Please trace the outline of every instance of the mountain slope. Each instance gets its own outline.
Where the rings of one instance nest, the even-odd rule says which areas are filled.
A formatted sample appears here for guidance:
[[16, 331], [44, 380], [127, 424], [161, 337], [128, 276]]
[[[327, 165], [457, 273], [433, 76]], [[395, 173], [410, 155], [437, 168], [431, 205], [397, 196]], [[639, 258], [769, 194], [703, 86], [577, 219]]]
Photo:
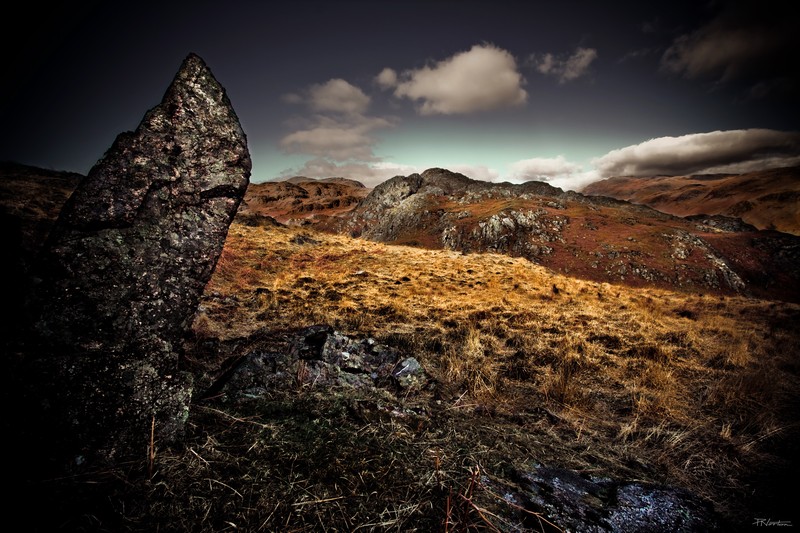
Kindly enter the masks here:
[[423, 173], [396, 177], [379, 185], [352, 211], [338, 218], [320, 222], [320, 228], [383, 242], [470, 252], [494, 252], [523, 257], [559, 272], [587, 279], [638, 286], [652, 286], [753, 295], [796, 301], [800, 299], [800, 273], [797, 266], [800, 239], [784, 233], [761, 231], [718, 217], [692, 221], [662, 213], [647, 207], [604, 197], [591, 197], [536, 182], [519, 185], [482, 182], [442, 169], [429, 169]]
[[646, 205], [663, 212], [679, 216], [697, 215], [701, 214], [737, 217], [759, 229], [772, 229], [800, 236], [800, 167], [786, 167], [736, 175], [726, 174], [679, 176], [660, 176], [644, 178], [630, 177], [615, 177], [589, 184], [582, 192], [588, 195], [602, 195]]
[[[27, 530], [185, 531], [256, 530], [400, 530], [541, 531], [544, 519], [554, 530], [607, 529], [607, 518], [634, 479], [640, 488], [669, 486], [701, 496], [728, 522], [723, 531], [746, 531], [756, 515], [796, 522], [790, 483], [797, 478], [799, 372], [797, 362], [800, 306], [789, 303], [596, 283], [558, 274], [522, 258], [397, 246], [318, 232], [313, 228], [233, 223], [223, 253], [198, 309], [183, 368], [193, 373], [197, 387], [183, 446], [159, 446], [157, 454], [120, 467], [14, 486], [21, 502], [48, 502], [48, 513], [25, 517]], [[529, 218], [539, 237], [562, 235], [578, 222], [573, 213], [586, 208], [587, 222], [608, 239], [615, 220], [647, 223], [662, 231], [672, 217], [610, 199], [588, 199], [538, 183], [519, 188], [495, 186], [439, 170], [395, 180], [359, 206], [369, 225], [413, 237], [413, 232], [380, 217], [412, 198], [439, 191], [429, 204], [450, 201], [479, 221], [501, 205], [527, 202], [546, 213]], [[0, 179], [4, 223], [21, 219], [45, 229], [80, 177], [25, 167], [12, 179]], [[387, 379], [379, 388], [362, 385], [374, 378], [361, 365], [365, 360], [352, 346], [413, 358], [430, 380], [415, 388]], [[321, 367], [312, 350], [288, 344], [299, 328], [316, 332], [335, 330], [318, 349], [338, 341], [342, 382], [333, 387], [311, 371]], [[564, 500], [565, 513], [535, 495], [540, 466], [559, 474], [548, 493]], [[696, 519], [662, 498], [664, 491], [643, 494], [648, 517], [659, 505], [671, 517]], [[709, 229], [700, 236], [716, 250], [728, 242], [727, 231]], [[596, 481], [614, 490], [574, 492], [589, 515], [574, 512], [571, 488], [597, 487]], [[15, 410], [20, 399], [6, 390], [7, 416]], [[18, 432], [17, 417], [6, 416], [6, 434]], [[436, 222], [424, 210], [408, 218]], [[35, 252], [39, 237], [32, 236], [25, 246]], [[282, 366], [283, 356], [293, 354], [293, 367]], [[508, 206], [507, 219], [525, 221]], [[3, 360], [16, 362], [22, 354], [15, 351]], [[659, 530], [677, 531], [673, 520]], [[9, 309], [22, 309], [7, 297]]]
[[[239, 214], [271, 217], [290, 223], [315, 222], [320, 229], [390, 243], [472, 252], [496, 252], [525, 258], [564, 274], [596, 281], [745, 295], [800, 302], [800, 238], [775, 231], [758, 231], [735, 220], [717, 216], [689, 220], [658, 212], [648, 207], [608, 198], [566, 192], [539, 181], [519, 185], [487, 183], [441, 169], [429, 169], [425, 173], [393, 178], [370, 191], [357, 182], [339, 179], [320, 181], [303, 179], [250, 185]], [[24, 266], [81, 176], [6, 163], [0, 203], [7, 218], [22, 226], [6, 233]]]
[[[38, 250], [38, 245], [46, 237], [62, 206], [83, 177], [81, 174], [37, 168], [10, 162], [0, 162], [0, 215], [14, 226], [15, 237], [27, 256]], [[12, 234], [9, 227], [5, 227], [4, 239], [12, 239]]]
[[256, 183], [250, 183], [243, 203], [240, 209], [240, 214], [251, 214], [269, 216], [283, 223], [294, 223], [311, 222], [315, 218], [321, 216], [333, 216], [349, 211], [370, 192], [360, 182], [343, 178], [330, 178], [319, 180], [302, 177], [294, 177], [285, 181]]

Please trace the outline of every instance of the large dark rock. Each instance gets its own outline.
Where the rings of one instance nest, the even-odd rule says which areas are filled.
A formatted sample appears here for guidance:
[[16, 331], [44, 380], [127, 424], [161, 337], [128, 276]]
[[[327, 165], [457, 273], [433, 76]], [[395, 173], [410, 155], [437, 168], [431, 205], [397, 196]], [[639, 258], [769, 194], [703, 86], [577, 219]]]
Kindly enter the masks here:
[[379, 343], [372, 338], [356, 339], [343, 335], [327, 325], [316, 325], [286, 334], [279, 340], [261, 330], [248, 338], [232, 340], [232, 347], [215, 347], [214, 351], [219, 354], [228, 353], [229, 367], [216, 377], [201, 397], [222, 397], [238, 401], [260, 398], [276, 390], [291, 390], [297, 387], [341, 388], [367, 391], [379, 389], [401, 391], [405, 394], [419, 390], [430, 384], [429, 378], [418, 361], [412, 357], [404, 357], [398, 350]]
[[497, 481], [490, 481], [519, 512], [524, 525], [532, 531], [567, 531], [579, 533], [706, 533], [725, 529], [711, 503], [685, 490], [679, 488], [640, 482], [614, 480], [609, 478], [596, 478], [565, 469], [538, 465], [529, 471], [514, 471], [515, 486]]
[[65, 205], [43, 249], [38, 274], [42, 279], [36, 300], [38, 304], [35, 331], [41, 344], [40, 370], [44, 373], [47, 393], [43, 401], [58, 437], [69, 436], [63, 449], [79, 463], [88, 458], [118, 459], [133, 453], [141, 457], [150, 441], [151, 423], [155, 423], [155, 443], [160, 446], [180, 438], [193, 392], [190, 378], [180, 368], [181, 349], [201, 295], [215, 267], [231, 223], [247, 187], [252, 167], [244, 133], [225, 91], [199, 56], [187, 56], [160, 104], [146, 113], [135, 132], [122, 133], [80, 184]]

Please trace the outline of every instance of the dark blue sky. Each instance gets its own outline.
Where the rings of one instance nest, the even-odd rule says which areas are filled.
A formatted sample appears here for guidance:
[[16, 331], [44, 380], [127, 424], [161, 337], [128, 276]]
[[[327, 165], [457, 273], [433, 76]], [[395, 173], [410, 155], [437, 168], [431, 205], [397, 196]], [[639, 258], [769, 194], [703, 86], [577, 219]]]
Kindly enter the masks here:
[[254, 182], [297, 174], [316, 176], [343, 175], [373, 184], [388, 177], [434, 166], [448, 167], [482, 179], [545, 179], [568, 188], [611, 173], [694, 172], [711, 168], [752, 168], [769, 164], [798, 164], [797, 39], [787, 10], [769, 2], [609, 2], [346, 1], [230, 2], [76, 2], [56, 8], [28, 3], [15, 23], [23, 37], [3, 36], [4, 81], [0, 104], [0, 159], [84, 173], [99, 159], [118, 133], [135, 128], [145, 111], [157, 104], [184, 57], [191, 51], [200, 54], [226, 89], [247, 134], [254, 165]]

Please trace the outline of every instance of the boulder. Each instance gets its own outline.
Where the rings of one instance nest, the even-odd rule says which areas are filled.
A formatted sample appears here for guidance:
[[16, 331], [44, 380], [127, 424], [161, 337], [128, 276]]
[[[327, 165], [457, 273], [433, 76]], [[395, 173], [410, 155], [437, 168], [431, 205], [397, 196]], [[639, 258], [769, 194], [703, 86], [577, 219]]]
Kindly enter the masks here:
[[275, 390], [292, 390], [298, 387], [341, 388], [367, 391], [380, 389], [409, 392], [423, 389], [430, 381], [421, 364], [414, 357], [403, 357], [398, 350], [379, 343], [371, 338], [357, 339], [344, 335], [327, 325], [315, 325], [293, 332], [280, 342], [257, 333], [250, 339], [237, 340], [236, 345], [245, 344], [249, 349], [243, 354], [233, 354], [231, 368], [222, 372], [202, 396], [208, 397], [220, 394], [236, 401], [260, 398]]
[[173, 442], [181, 437], [192, 393], [191, 378], [181, 370], [181, 349], [205, 286], [213, 272], [232, 222], [249, 182], [251, 162], [244, 133], [224, 89], [200, 57], [191, 53], [184, 61], [159, 105], [147, 112], [135, 132], [122, 133], [68, 199], [42, 250], [37, 275], [42, 279], [36, 292], [35, 331], [39, 344], [38, 366], [45, 380], [43, 404], [57, 440], [72, 461], [80, 463], [91, 457], [115, 459], [134, 454], [143, 456], [147, 446]]
[[725, 530], [725, 526], [711, 503], [681, 488], [642, 482], [595, 477], [566, 469], [536, 464], [532, 470], [512, 472], [515, 483], [506, 485], [502, 482], [487, 480], [490, 485], [517, 509], [524, 525], [532, 531], [568, 531], [578, 533], [701, 533]]

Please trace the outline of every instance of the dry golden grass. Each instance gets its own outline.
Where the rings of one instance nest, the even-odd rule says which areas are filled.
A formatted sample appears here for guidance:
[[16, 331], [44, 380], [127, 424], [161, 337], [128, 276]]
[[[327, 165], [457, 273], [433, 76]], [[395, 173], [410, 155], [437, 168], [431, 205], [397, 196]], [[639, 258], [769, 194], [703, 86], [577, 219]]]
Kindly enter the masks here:
[[[46, 531], [467, 531], [520, 530], [501, 524], [514, 512], [482, 482], [483, 477], [508, 480], [510, 471], [529, 469], [535, 463], [571, 468], [583, 473], [680, 485], [712, 500], [728, 520], [745, 530], [754, 519], [767, 509], [794, 510], [794, 495], [783, 487], [796, 484], [800, 414], [800, 306], [785, 303], [625, 287], [570, 279], [520, 259], [391, 246], [295, 228], [255, 228], [234, 224], [193, 326], [199, 339], [237, 339], [261, 329], [287, 330], [318, 323], [329, 323], [347, 335], [373, 337], [418, 358], [435, 380], [435, 389], [397, 397], [385, 391], [323, 390], [304, 385], [249, 402], [229, 402], [223, 398], [199, 399], [191, 408], [186, 442], [171, 448], [142, 435], [142, 462], [15, 487], [21, 502], [46, 502], [48, 512], [37, 516], [16, 513], [30, 531], [38, 517], [53, 525]], [[27, 235], [38, 236], [58, 209], [35, 209]], [[219, 370], [221, 361], [189, 361], [193, 368]], [[19, 191], [68, 191], [58, 187], [33, 188], [28, 182]]]
[[800, 334], [796, 327], [800, 306], [776, 302], [615, 286], [563, 277], [522, 259], [490, 254], [474, 255], [388, 245], [294, 228], [253, 228], [234, 224], [194, 325], [198, 335], [226, 339], [244, 336], [264, 327], [279, 330], [325, 323], [348, 335], [373, 337], [414, 355], [437, 381], [436, 400], [451, 409], [469, 409], [516, 422], [553, 462], [583, 470], [635, 476], [648, 471], [653, 479], [683, 485], [716, 502], [724, 512], [734, 513], [748, 495], [750, 475], [765, 465], [781, 465], [786, 441], [798, 436]]

